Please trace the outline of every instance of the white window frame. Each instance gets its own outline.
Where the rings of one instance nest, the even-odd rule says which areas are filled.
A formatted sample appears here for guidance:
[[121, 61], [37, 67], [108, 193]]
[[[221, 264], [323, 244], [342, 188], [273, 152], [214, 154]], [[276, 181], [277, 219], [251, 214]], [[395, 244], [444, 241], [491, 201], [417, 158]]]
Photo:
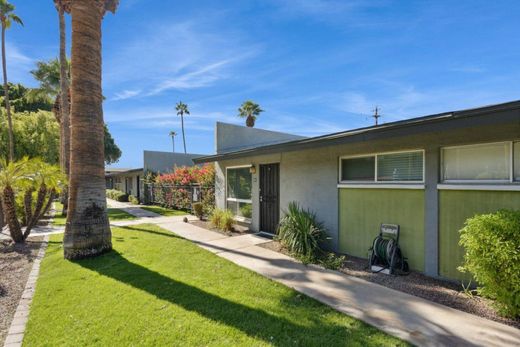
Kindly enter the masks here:
[[[464, 184], [468, 185], [475, 184], [475, 185], [480, 184], [498, 185], [511, 184], [518, 184], [519, 182], [514, 180], [514, 144], [519, 142], [520, 141], [516, 140], [511, 141], [488, 142], [480, 143], [475, 143], [466, 145], [450, 146], [440, 147], [440, 172], [439, 174], [441, 185], [448, 186], [452, 184]], [[507, 144], [507, 142], [510, 146], [509, 161], [510, 166], [509, 173], [509, 179], [481, 180], [461, 179], [463, 180], [444, 180], [444, 150], [447, 149], [465, 148], [499, 144]]]
[[[252, 195], [250, 199], [245, 199], [229, 198], [227, 194], [228, 194], [228, 170], [230, 169], [251, 168], [253, 164], [247, 164], [249, 165], [244, 165], [232, 166], [226, 167], [225, 184], [226, 210], [227, 208], [227, 203], [228, 201], [240, 203], [247, 203], [252, 204]], [[244, 221], [246, 222], [251, 220], [253, 218], [248, 218], [241, 216], [235, 215], [235, 217], [239, 220]], [[251, 190], [251, 195], [253, 194], [252, 189]], [[251, 186], [253, 182], [251, 180]], [[252, 177], [253, 174], [250, 173]]]
[[[417, 184], [424, 184], [425, 180], [425, 149], [411, 149], [409, 150], [404, 150], [384, 152], [378, 152], [359, 155], [352, 155], [340, 156], [339, 159], [338, 181], [339, 183], [338, 187], [345, 187], [358, 185], [360, 186], [372, 186], [376, 187], [380, 186], [391, 187], [398, 185], [414, 185], [418, 188]], [[422, 180], [393, 181], [382, 181], [378, 180], [378, 156], [383, 155], [395, 154], [410, 153], [422, 152]], [[369, 157], [374, 157], [375, 162], [374, 169], [374, 181], [345, 180], [342, 180], [342, 159], [367, 158]]]

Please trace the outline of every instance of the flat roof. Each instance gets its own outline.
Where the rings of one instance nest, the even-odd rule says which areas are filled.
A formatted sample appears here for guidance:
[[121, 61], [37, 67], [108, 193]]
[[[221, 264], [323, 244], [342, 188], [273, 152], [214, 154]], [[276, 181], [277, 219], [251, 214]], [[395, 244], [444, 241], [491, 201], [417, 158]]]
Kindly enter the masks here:
[[365, 127], [339, 132], [308, 138], [269, 145], [261, 146], [230, 152], [198, 157], [192, 160], [196, 163], [200, 163], [211, 162], [230, 159], [252, 155], [274, 153], [282, 151], [296, 150], [335, 144], [338, 140], [350, 138], [359, 135], [384, 133], [385, 132], [406, 127], [412, 127], [454, 120], [469, 117], [476, 116], [488, 113], [520, 109], [520, 100], [481, 107], [441, 113], [381, 124], [376, 126]]
[[107, 176], [111, 176], [120, 174], [131, 173], [136, 172], [143, 171], [143, 168], [135, 168], [131, 169], [123, 168], [113, 168], [111, 169], [105, 169], [105, 175]]

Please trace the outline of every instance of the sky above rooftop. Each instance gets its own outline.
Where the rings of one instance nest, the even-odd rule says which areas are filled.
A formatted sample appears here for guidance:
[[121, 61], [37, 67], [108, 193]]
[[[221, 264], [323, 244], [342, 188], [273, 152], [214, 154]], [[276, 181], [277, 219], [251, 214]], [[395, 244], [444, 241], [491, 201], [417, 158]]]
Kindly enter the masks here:
[[[370, 116], [376, 105], [381, 109], [382, 123], [430, 114], [520, 99], [520, 1], [356, 1], [324, 0], [190, 1], [121, 0], [117, 14], [106, 14], [103, 24], [103, 70], [104, 118], [124, 155], [115, 167], [142, 167], [142, 150], [172, 151], [170, 131], [181, 132], [180, 119], [175, 112], [175, 103], [181, 100], [189, 105], [191, 114], [186, 117], [185, 126], [188, 152], [207, 154], [214, 153], [214, 126], [216, 121], [244, 124], [237, 116], [237, 109], [243, 101], [250, 99], [260, 104], [265, 111], [258, 119], [256, 127], [311, 136], [371, 125], [375, 122]], [[36, 61], [51, 59], [58, 55], [58, 17], [51, 0], [12, 0], [25, 23], [23, 28], [14, 26], [7, 34], [9, 80], [32, 86], [37, 85], [29, 73]], [[177, 152], [182, 149], [182, 138], [178, 136], [175, 143]]]

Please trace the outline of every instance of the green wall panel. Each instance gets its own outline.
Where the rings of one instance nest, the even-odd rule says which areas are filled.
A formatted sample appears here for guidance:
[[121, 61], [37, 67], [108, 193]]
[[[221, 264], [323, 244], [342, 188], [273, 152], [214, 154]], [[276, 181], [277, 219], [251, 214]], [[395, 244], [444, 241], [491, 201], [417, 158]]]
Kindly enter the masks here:
[[459, 239], [459, 231], [463, 226], [466, 219], [478, 214], [489, 213], [494, 212], [500, 209], [520, 209], [520, 192], [486, 191], [469, 191], [447, 190], [439, 190], [439, 274], [444, 277], [452, 279], [468, 280], [472, 277], [467, 274], [462, 274], [456, 268], [461, 265], [463, 260], [464, 249], [458, 245]]
[[355, 256], [366, 258], [372, 242], [379, 232], [380, 224], [385, 223], [399, 224], [401, 228], [400, 243], [404, 256], [408, 258], [409, 265], [413, 270], [424, 271], [424, 190], [398, 189], [361, 189], [339, 188], [339, 246], [341, 252]]

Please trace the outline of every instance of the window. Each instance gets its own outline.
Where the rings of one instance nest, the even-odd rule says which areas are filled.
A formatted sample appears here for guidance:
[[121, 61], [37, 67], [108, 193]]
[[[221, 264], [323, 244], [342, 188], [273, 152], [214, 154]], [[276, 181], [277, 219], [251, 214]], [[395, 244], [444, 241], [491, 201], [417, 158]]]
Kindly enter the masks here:
[[511, 157], [511, 142], [504, 142], [502, 143], [482, 144], [466, 146], [452, 147], [442, 149], [442, 177], [443, 181], [472, 181], [507, 182], [511, 180]]
[[411, 151], [409, 152], [389, 153], [375, 154], [370, 156], [341, 159], [341, 181], [346, 182], [423, 182], [424, 155], [422, 151]]
[[419, 152], [411, 152], [377, 155], [377, 175], [378, 181], [423, 181], [423, 151]]
[[252, 176], [250, 172], [250, 167], [240, 167], [238, 168], [228, 168], [226, 181], [227, 187], [226, 191], [227, 197], [227, 209], [231, 210], [235, 215], [249, 219], [252, 217]]
[[370, 157], [352, 158], [346, 159], [342, 159], [341, 168], [341, 181], [374, 181], [375, 173], [375, 156]]

